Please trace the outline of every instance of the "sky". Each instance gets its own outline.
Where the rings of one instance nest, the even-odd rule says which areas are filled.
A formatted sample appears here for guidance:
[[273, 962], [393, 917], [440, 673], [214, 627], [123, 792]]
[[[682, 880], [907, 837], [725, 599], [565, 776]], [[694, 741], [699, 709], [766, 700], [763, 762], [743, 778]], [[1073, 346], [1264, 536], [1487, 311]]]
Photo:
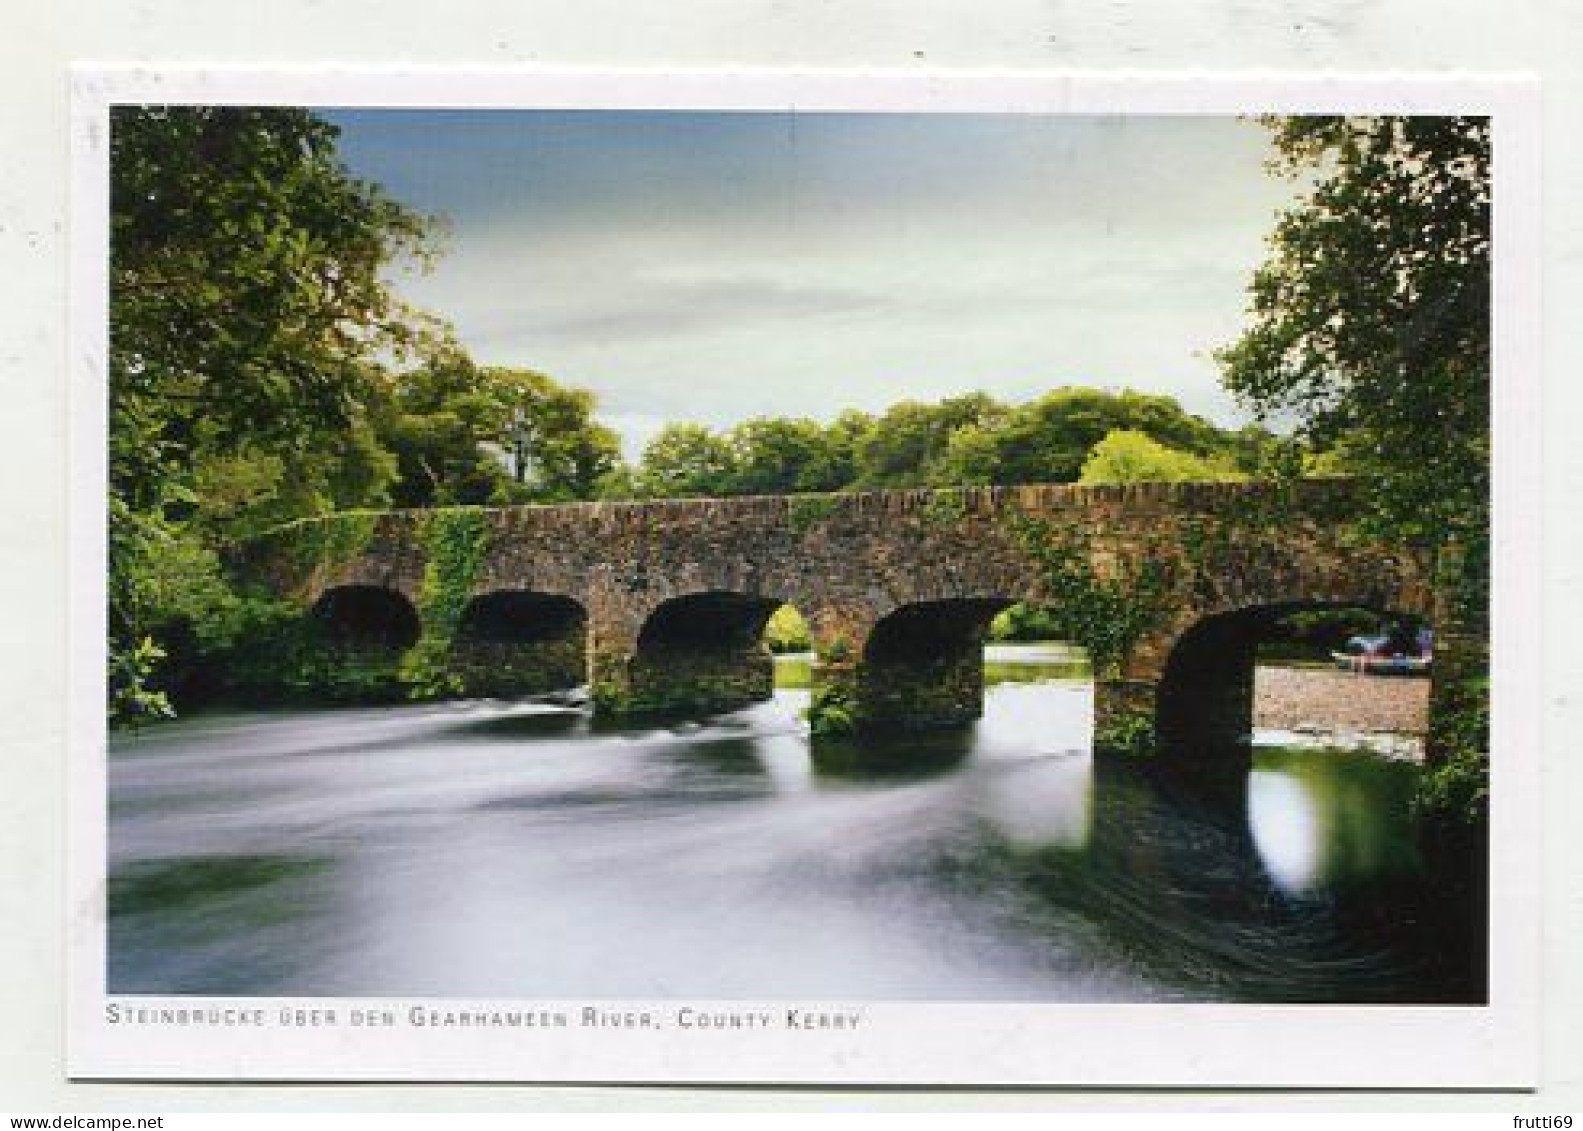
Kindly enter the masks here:
[[1015, 404], [1067, 384], [1163, 393], [1225, 426], [1248, 419], [1220, 387], [1210, 352], [1236, 338], [1276, 212], [1292, 200], [1293, 187], [1264, 170], [1268, 137], [1258, 124], [1235, 117], [586, 111], [338, 110], [325, 115], [342, 128], [341, 154], [354, 174], [380, 183], [395, 199], [445, 220], [442, 254], [430, 274], [396, 276], [402, 295], [450, 321], [477, 362], [530, 368], [597, 394], [599, 418], [619, 432], [630, 458], [668, 421], [694, 421], [722, 429], [754, 415], [792, 415], [828, 420], [849, 407], [876, 412], [901, 399], [932, 400], [978, 389]]

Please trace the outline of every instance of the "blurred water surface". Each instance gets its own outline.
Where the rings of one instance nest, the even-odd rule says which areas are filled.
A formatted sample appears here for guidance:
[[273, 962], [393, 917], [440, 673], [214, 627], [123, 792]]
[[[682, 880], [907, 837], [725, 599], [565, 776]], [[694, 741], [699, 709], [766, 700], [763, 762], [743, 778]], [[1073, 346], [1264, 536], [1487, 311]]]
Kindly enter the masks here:
[[774, 701], [699, 722], [610, 728], [562, 701], [499, 701], [202, 716], [116, 739], [110, 755], [109, 990], [120, 993], [618, 998], [698, 997], [1030, 1001], [1433, 1001], [1466, 999], [1472, 983], [1446, 952], [1406, 819], [1415, 766], [1354, 754], [1260, 746], [1251, 773], [1200, 791], [1189, 773], [1167, 775], [1089, 754], [1093, 694], [1080, 657], [1055, 645], [990, 648], [985, 717], [962, 733], [845, 746], [814, 759], [799, 714], [807, 706], [806, 660], [783, 658]]

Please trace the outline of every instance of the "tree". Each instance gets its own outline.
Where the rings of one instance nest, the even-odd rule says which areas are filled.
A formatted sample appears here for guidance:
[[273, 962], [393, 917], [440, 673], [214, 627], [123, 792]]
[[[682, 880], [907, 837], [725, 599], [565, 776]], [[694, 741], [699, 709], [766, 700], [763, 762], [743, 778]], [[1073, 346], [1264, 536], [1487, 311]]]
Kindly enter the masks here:
[[900, 401], [875, 420], [856, 445], [857, 485], [865, 489], [912, 487], [943, 484], [950, 480], [942, 465], [953, 434], [964, 428], [984, 424], [1000, 416], [1006, 409], [985, 393], [969, 393], [931, 405], [913, 401]]
[[348, 174], [335, 155], [335, 127], [303, 110], [202, 107], [117, 108], [112, 120], [110, 374], [114, 438], [112, 482], [130, 506], [147, 513], [159, 505], [159, 483], [186, 475], [201, 449], [224, 449], [242, 442], [290, 453], [307, 437], [346, 427], [355, 418], [368, 390], [386, 379], [382, 356], [409, 347], [437, 327], [397, 300], [386, 284], [385, 269], [399, 259], [426, 253], [429, 222]]
[[482, 371], [483, 383], [495, 406], [494, 435], [485, 441], [507, 456], [513, 482], [518, 486], [512, 497], [519, 501], [554, 502], [594, 499], [602, 480], [621, 462], [618, 434], [593, 418], [597, 400], [588, 390], [570, 388], [539, 372], [490, 366]]
[[1079, 482], [1086, 484], [1122, 484], [1155, 481], [1213, 481], [1241, 478], [1226, 460], [1214, 461], [1167, 447], [1141, 431], [1118, 429], [1110, 432], [1092, 449], [1084, 463]]
[[829, 465], [819, 473], [820, 481], [837, 485], [833, 489], [847, 489], [855, 483], [859, 474], [858, 454], [866, 438], [877, 426], [874, 417], [858, 410], [848, 410], [843, 412], [825, 428], [824, 458]]
[[[368, 444], [366, 406], [388, 379], [388, 361], [441, 334], [438, 326], [396, 300], [386, 281], [393, 263], [426, 256], [431, 223], [350, 175], [336, 156], [334, 127], [311, 113], [293, 108], [117, 107], [111, 117], [109, 393], [110, 668], [112, 704], [129, 713], [167, 709], [149, 681], [162, 648], [151, 636], [162, 614], [154, 599], [171, 586], [147, 583], [154, 566], [182, 556], [171, 551], [221, 514], [305, 511], [381, 501], [390, 467]], [[205, 487], [216, 490], [217, 507], [206, 513]], [[334, 453], [344, 450], [358, 466], [351, 471]]]
[[529, 370], [477, 366], [464, 354], [454, 350], [402, 376], [381, 428], [401, 471], [393, 491], [396, 504], [413, 508], [439, 505], [569, 501], [593, 498], [601, 480], [619, 462], [619, 441], [613, 432], [593, 419], [595, 403], [591, 392], [564, 387], [546, 375]]
[[1227, 387], [1263, 418], [1292, 418], [1300, 437], [1316, 450], [1345, 447], [1348, 466], [1367, 473], [1375, 484], [1374, 506], [1382, 526], [1398, 536], [1433, 544], [1452, 536], [1482, 545], [1487, 522], [1489, 471], [1490, 132], [1487, 117], [1339, 117], [1272, 118], [1277, 171], [1311, 182], [1298, 204], [1280, 216], [1271, 240], [1271, 256], [1252, 279], [1250, 325], [1238, 340], [1218, 354]]
[[705, 496], [719, 496], [728, 492], [736, 477], [736, 454], [729, 442], [703, 426], [694, 424], [669, 424], [644, 449], [636, 481], [640, 496], [659, 498]]
[[1125, 429], [1144, 434], [1169, 447], [1203, 456], [1226, 447], [1227, 436], [1206, 420], [1187, 414], [1174, 398], [1124, 391], [1118, 394], [1090, 388], [1066, 386], [998, 416], [957, 430], [951, 437], [942, 464], [942, 479], [955, 483], [994, 484], [1077, 481], [1092, 448], [1114, 430]]
[[846, 485], [840, 454], [831, 450], [832, 436], [815, 421], [801, 418], [755, 418], [739, 424], [728, 433], [726, 441], [733, 450], [733, 472], [728, 489], [731, 494], [766, 494], [831, 491]]

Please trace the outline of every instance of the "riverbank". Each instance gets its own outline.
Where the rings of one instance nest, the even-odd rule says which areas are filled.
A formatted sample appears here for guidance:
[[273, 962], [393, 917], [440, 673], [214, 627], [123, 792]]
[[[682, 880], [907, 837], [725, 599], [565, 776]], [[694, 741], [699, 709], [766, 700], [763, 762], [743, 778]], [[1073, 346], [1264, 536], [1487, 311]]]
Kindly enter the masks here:
[[1422, 736], [1426, 728], [1429, 680], [1421, 678], [1368, 676], [1334, 669], [1259, 666], [1255, 686], [1254, 721], [1256, 727], [1301, 732], [1382, 733]]

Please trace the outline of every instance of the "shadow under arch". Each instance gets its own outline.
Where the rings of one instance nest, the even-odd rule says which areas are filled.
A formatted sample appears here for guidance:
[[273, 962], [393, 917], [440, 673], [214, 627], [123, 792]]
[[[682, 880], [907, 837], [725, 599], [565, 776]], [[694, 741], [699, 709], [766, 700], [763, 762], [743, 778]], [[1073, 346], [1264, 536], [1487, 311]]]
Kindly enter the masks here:
[[400, 653], [415, 645], [421, 633], [421, 625], [418, 613], [409, 600], [396, 590], [370, 585], [346, 585], [329, 588], [321, 594], [309, 611], [310, 622], [323, 643], [338, 651], [389, 652]]
[[299, 675], [305, 685], [298, 692], [320, 702], [385, 702], [400, 700], [406, 695], [401, 673], [402, 658], [421, 636], [421, 618], [408, 598], [396, 590], [370, 585], [346, 585], [331, 588], [322, 593], [308, 611], [305, 645]]
[[496, 590], [474, 596], [463, 609], [453, 641], [450, 662], [467, 695], [506, 697], [546, 693], [578, 687], [587, 681], [587, 613], [582, 603], [568, 596], [527, 590]]
[[630, 665], [629, 698], [623, 714], [670, 714], [711, 713], [732, 710], [772, 697], [775, 665], [763, 635], [770, 616], [785, 602], [774, 597], [729, 591], [713, 590], [675, 596], [656, 605], [642, 624]]

